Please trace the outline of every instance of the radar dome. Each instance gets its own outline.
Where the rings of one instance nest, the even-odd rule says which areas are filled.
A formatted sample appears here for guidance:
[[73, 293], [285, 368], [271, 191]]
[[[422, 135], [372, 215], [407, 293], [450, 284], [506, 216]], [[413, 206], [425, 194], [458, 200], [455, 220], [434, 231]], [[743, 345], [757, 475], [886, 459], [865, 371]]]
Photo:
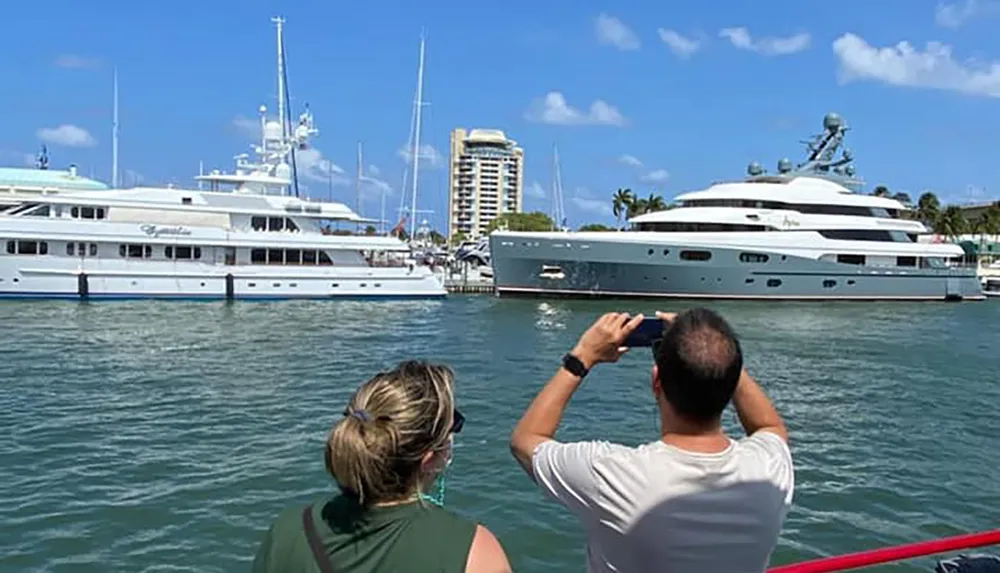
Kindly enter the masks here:
[[850, 177], [853, 177], [855, 174], [855, 169], [853, 166], [849, 165], [844, 168], [844, 170], [845, 174]]
[[828, 131], [833, 131], [841, 127], [843, 123], [842, 118], [837, 114], [832, 112], [827, 114], [824, 118], [823, 122], [824, 128]]
[[264, 128], [264, 139], [270, 141], [280, 141], [282, 138], [282, 129], [280, 123], [272, 120], [265, 123]]
[[296, 127], [295, 132], [295, 137], [297, 141], [303, 142], [307, 140], [309, 135], [309, 128], [305, 125], [301, 124]]
[[754, 161], [748, 164], [747, 171], [748, 175], [753, 176], [758, 176], [763, 174], [764, 170], [760, 163]]
[[792, 165], [791, 161], [787, 158], [782, 158], [778, 163], [777, 167], [779, 173], [789, 173], [792, 169]]
[[853, 154], [851, 149], [849, 148], [844, 148], [842, 155], [843, 154], [844, 159], [849, 160], [853, 159]]
[[292, 174], [292, 170], [290, 166], [286, 163], [282, 163], [275, 166], [274, 177], [286, 180], [291, 180]]

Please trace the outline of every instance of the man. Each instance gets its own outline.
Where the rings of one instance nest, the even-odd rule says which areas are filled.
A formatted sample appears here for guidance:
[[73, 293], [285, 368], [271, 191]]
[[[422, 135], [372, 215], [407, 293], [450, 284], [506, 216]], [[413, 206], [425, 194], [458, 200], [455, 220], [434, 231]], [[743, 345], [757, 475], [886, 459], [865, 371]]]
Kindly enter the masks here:
[[[537, 396], [512, 432], [511, 449], [518, 462], [544, 491], [571, 510], [585, 526], [588, 536], [588, 571], [724, 573], [765, 571], [793, 495], [794, 476], [786, 427], [764, 392], [743, 369], [742, 349], [731, 329], [721, 317], [706, 309], [694, 309], [678, 315], [657, 313], [667, 324], [662, 338], [653, 346], [652, 391], [660, 414], [660, 439], [634, 448], [602, 441], [558, 443], [554, 436], [568, 402], [591, 368], [602, 362], [615, 362], [628, 350], [621, 345], [644, 317], [612, 312], [601, 317], [583, 334], [558, 371]], [[748, 437], [736, 441], [724, 434], [720, 416], [731, 400]]]

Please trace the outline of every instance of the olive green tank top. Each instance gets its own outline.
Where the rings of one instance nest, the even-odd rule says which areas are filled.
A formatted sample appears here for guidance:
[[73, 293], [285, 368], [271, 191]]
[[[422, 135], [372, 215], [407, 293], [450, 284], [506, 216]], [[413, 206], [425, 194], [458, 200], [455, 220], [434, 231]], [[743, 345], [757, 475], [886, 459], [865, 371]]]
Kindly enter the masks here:
[[[390, 573], [395, 572], [464, 573], [468, 556], [477, 527], [476, 523], [431, 504], [416, 502], [392, 506], [364, 509], [351, 497], [340, 495], [335, 498], [310, 505], [318, 537], [335, 573]], [[320, 571], [305, 535], [302, 519], [302, 505], [284, 510], [266, 534], [253, 563], [252, 573], [316, 573]]]

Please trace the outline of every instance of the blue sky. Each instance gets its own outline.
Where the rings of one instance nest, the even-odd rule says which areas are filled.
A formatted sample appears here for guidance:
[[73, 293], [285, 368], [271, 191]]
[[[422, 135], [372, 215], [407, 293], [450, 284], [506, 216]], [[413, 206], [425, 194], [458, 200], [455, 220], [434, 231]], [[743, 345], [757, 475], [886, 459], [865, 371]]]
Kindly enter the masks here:
[[20, 165], [47, 140], [53, 169], [77, 162], [82, 173], [110, 180], [112, 66], [118, 68], [120, 87], [120, 161], [125, 183], [194, 185], [200, 159], [209, 168], [232, 169], [232, 155], [250, 150], [247, 124], [261, 104], [276, 107], [274, 15], [285, 16], [291, 94], [295, 113], [308, 101], [320, 129], [302, 179], [312, 196], [327, 197], [326, 159], [336, 164], [334, 198], [353, 204], [356, 141], [364, 142], [367, 188], [364, 215], [377, 217], [380, 188], [390, 188], [388, 219], [396, 216], [415, 86], [420, 30], [426, 28], [427, 44], [423, 141], [429, 146], [421, 167], [419, 204], [435, 227], [444, 228], [447, 176], [444, 161], [452, 127], [500, 128], [526, 148], [526, 208], [550, 211], [551, 149], [559, 145], [566, 211], [571, 225], [610, 220], [610, 195], [620, 185], [669, 197], [723, 179], [743, 176], [747, 162], [756, 159], [772, 170], [780, 157], [802, 158], [800, 140], [819, 131], [824, 113], [838, 111], [853, 129], [848, 138], [859, 174], [869, 182], [916, 195], [927, 188], [956, 203], [1000, 197], [1000, 172], [992, 126], [1000, 125], [1000, 37], [993, 33], [1000, 22], [1000, 0], [791, 2], [532, 2], [513, 0], [503, 3], [371, 1], [367, 2], [177, 1], [166, 3], [50, 0], [42, 6], [16, 2], [7, 7], [5, 33], [0, 38], [0, 71], [7, 80], [0, 101], [6, 111], [0, 138], [0, 165]]

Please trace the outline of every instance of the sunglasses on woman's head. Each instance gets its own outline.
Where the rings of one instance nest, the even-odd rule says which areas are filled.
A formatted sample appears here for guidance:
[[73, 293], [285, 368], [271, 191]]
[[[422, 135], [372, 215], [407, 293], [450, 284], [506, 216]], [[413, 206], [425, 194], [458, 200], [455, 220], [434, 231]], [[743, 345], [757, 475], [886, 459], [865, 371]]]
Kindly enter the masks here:
[[463, 427], [465, 422], [465, 418], [463, 414], [456, 408], [453, 413], [453, 424], [451, 430], [452, 433], [459, 433]]

